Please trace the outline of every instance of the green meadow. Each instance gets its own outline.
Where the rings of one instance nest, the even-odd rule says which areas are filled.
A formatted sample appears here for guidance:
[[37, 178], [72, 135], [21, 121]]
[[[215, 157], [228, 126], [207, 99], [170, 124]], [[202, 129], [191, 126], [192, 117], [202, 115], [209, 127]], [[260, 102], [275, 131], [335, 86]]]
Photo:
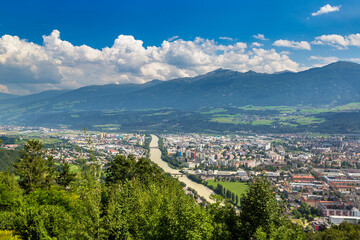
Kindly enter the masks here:
[[247, 183], [241, 182], [237, 182], [221, 181], [208, 180], [207, 183], [212, 186], [217, 187], [217, 184], [220, 184], [225, 188], [229, 190], [240, 197], [244, 194], [249, 187]]

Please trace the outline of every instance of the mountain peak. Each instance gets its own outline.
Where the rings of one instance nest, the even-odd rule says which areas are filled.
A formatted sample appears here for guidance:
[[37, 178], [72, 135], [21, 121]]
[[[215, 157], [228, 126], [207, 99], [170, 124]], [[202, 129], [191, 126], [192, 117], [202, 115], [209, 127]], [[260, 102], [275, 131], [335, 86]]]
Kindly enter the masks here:
[[258, 74], [258, 73], [252, 70], [250, 70], [244, 73], [245, 74]]
[[150, 81], [149, 81], [143, 84], [146, 85], [151, 85], [151, 86], [159, 84], [163, 82], [163, 81], [158, 79], [154, 79]]
[[292, 71], [288, 70], [285, 70], [281, 71], [272, 73], [274, 74], [278, 74], [291, 73], [295, 73]]
[[215, 70], [204, 74], [205, 75], [200, 75], [196, 77], [193, 78], [194, 81], [209, 77], [218, 76], [225, 76], [232, 75], [238, 73], [238, 72], [232, 70], [220, 68], [219, 68]]
[[207, 73], [208, 74], [221, 73], [232, 72], [236, 72], [228, 69], [220, 68], [219, 68], [215, 70]]
[[352, 62], [346, 61], [340, 61], [336, 62], [329, 64], [323, 67], [326, 68], [343, 68], [356, 67], [360, 67], [360, 64]]

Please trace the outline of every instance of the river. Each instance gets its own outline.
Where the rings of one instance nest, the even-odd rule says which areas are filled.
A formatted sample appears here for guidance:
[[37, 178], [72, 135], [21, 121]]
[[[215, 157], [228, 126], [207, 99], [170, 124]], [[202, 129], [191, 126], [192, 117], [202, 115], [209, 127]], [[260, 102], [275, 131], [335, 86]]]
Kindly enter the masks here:
[[[159, 148], [158, 147], [158, 137], [154, 135], [151, 135], [152, 139], [150, 143], [150, 158], [153, 162], [157, 164], [166, 172], [172, 174], [176, 173], [180, 173], [180, 171], [179, 170], [170, 168], [169, 166], [166, 162], [161, 159], [161, 152]], [[184, 183], [189, 187], [195, 189], [199, 195], [205, 198], [208, 202], [212, 203], [214, 202], [211, 198], [210, 200], [210, 195], [215, 193], [212, 190], [201, 184], [196, 183], [192, 181], [186, 176], [185, 175], [181, 177], [178, 177], [178, 180]]]

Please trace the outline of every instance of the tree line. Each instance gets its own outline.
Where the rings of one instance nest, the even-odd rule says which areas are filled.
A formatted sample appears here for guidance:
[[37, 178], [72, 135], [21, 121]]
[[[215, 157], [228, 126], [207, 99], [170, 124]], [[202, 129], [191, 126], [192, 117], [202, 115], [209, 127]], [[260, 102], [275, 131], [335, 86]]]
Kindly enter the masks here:
[[218, 183], [216, 188], [214, 190], [215, 193], [220, 195], [229, 200], [236, 206], [240, 203], [239, 200], [239, 196], [228, 189], [227, 189], [222, 185]]

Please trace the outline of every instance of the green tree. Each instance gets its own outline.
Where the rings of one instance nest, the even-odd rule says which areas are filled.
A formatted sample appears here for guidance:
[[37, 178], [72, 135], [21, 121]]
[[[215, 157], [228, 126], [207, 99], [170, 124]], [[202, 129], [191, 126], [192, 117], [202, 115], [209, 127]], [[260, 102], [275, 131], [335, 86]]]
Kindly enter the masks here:
[[66, 161], [61, 167], [60, 171], [58, 175], [57, 180], [56, 180], [59, 185], [64, 187], [65, 188], [69, 186], [70, 186], [71, 183], [75, 181], [76, 175], [76, 173], [71, 173], [70, 168], [70, 166]]
[[3, 172], [0, 172], [0, 211], [5, 210], [10, 210], [19, 206], [22, 198], [22, 192], [14, 176], [14, 175], [7, 171]]
[[231, 191], [227, 189], [226, 193], [226, 197], [227, 199], [231, 199]]
[[196, 204], [192, 198], [184, 193], [182, 185], [175, 179], [165, 175], [160, 182], [155, 179], [151, 181], [145, 182], [139, 177], [135, 177], [131, 181], [117, 182], [110, 184], [106, 184], [102, 196], [102, 229], [104, 229], [104, 239], [212, 239], [215, 228], [220, 231], [218, 225], [214, 226], [212, 217], [206, 209]]
[[322, 231], [318, 232], [312, 232], [308, 233], [307, 238], [310, 240], [326, 240], [331, 239], [338, 240], [336, 239], [343, 240], [360, 240], [360, 225], [351, 225], [350, 223], [344, 222], [337, 226], [332, 226], [331, 228], [327, 228]]
[[14, 171], [13, 163], [17, 162], [21, 155], [19, 150], [12, 150], [8, 149], [0, 148], [0, 171], [3, 171], [8, 170], [12, 172]]
[[46, 161], [46, 171], [45, 178], [44, 187], [51, 188], [49, 187], [53, 185], [56, 183], [57, 175], [58, 174], [56, 170], [55, 161], [52, 155], [47, 155], [45, 159]]
[[78, 195], [65, 191], [54, 186], [49, 189], [37, 189], [27, 195], [24, 206], [16, 210], [17, 216], [15, 223], [15, 230], [21, 235], [22, 239], [77, 239], [76, 234], [80, 232], [81, 233], [79, 226], [83, 225], [83, 218], [85, 217], [84, 213], [80, 211], [81, 201], [79, 201]]
[[303, 216], [302, 215], [297, 209], [293, 209], [295, 210], [292, 210], [292, 216], [297, 219], [299, 219]]
[[311, 215], [318, 216], [320, 216], [320, 210], [319, 209], [314, 207], [310, 207]]
[[82, 229], [83, 233], [91, 239], [100, 239], [102, 230], [101, 225], [101, 204], [102, 186], [100, 180], [100, 168], [98, 164], [94, 163], [90, 165], [82, 171], [76, 184], [76, 193], [81, 197], [81, 201], [78, 206], [78, 211], [81, 218], [83, 228]]
[[162, 171], [156, 164], [152, 164], [148, 159], [141, 157], [143, 158], [137, 159], [139, 160], [135, 163], [134, 176], [134, 177], [139, 178], [141, 181], [146, 182], [152, 181], [154, 180], [158, 180], [162, 178]]
[[[283, 209], [276, 201], [274, 193], [273, 194], [274, 189], [271, 184], [264, 175], [260, 176], [255, 176], [249, 188], [246, 193], [243, 197], [241, 203], [241, 211], [239, 216], [240, 220], [242, 237], [244, 239], [249, 239], [253, 238], [255, 233], [261, 233], [265, 234], [266, 238], [270, 237], [273, 232], [274, 235], [274, 230], [282, 226], [290, 227], [291, 225], [290, 221], [283, 214]], [[258, 235], [257, 238], [261, 238]]]
[[161, 172], [160, 168], [151, 164], [150, 161], [144, 158], [140, 158], [137, 162], [133, 155], [129, 155], [128, 157], [121, 155], [117, 155], [113, 161], [109, 163], [109, 167], [106, 171], [106, 176], [105, 181], [109, 184], [134, 180], [137, 179], [147, 182], [151, 180], [161, 178]]
[[23, 205], [23, 195], [22, 197], [23, 192], [13, 174], [7, 171], [3, 172], [0, 172], [0, 229], [14, 230], [15, 226], [15, 222], [17, 217], [16, 211]]
[[223, 191], [223, 186], [222, 185], [218, 183], [216, 189], [215, 188], [215, 193], [220, 194], [218, 195], [222, 195]]
[[223, 197], [218, 195], [212, 195], [211, 197], [216, 203], [211, 204], [207, 207], [209, 212], [212, 217], [214, 222], [218, 229], [213, 236], [213, 239], [239, 239], [240, 237], [239, 218], [235, 210], [234, 206], [227, 201], [223, 201]]
[[134, 171], [135, 163], [136, 163], [135, 159], [131, 154], [127, 157], [123, 155], [117, 155], [112, 162], [109, 163], [109, 166], [106, 171], [106, 176], [105, 180], [107, 183], [111, 183], [124, 182], [125, 180], [129, 180], [133, 179], [134, 175]]
[[46, 152], [43, 148], [42, 144], [36, 140], [29, 140], [25, 145], [23, 150], [21, 152], [21, 157], [19, 161], [14, 164], [15, 171], [19, 176], [19, 183], [22, 188], [28, 193], [33, 191], [37, 188], [41, 188], [48, 187], [53, 181], [55, 172], [53, 166], [54, 165], [52, 157], [47, 157]]
[[305, 216], [306, 215], [310, 215], [311, 213], [311, 211], [307, 204], [303, 202], [298, 209], [298, 210], [301, 214]]
[[300, 226], [296, 226], [292, 225], [291, 226], [283, 225], [282, 226], [276, 227], [271, 227], [269, 234], [268, 235], [265, 231], [264, 232], [262, 227], [259, 227], [254, 235], [254, 239], [261, 240], [290, 240], [288, 239], [295, 240], [303, 240], [305, 239], [305, 235], [303, 230]]

